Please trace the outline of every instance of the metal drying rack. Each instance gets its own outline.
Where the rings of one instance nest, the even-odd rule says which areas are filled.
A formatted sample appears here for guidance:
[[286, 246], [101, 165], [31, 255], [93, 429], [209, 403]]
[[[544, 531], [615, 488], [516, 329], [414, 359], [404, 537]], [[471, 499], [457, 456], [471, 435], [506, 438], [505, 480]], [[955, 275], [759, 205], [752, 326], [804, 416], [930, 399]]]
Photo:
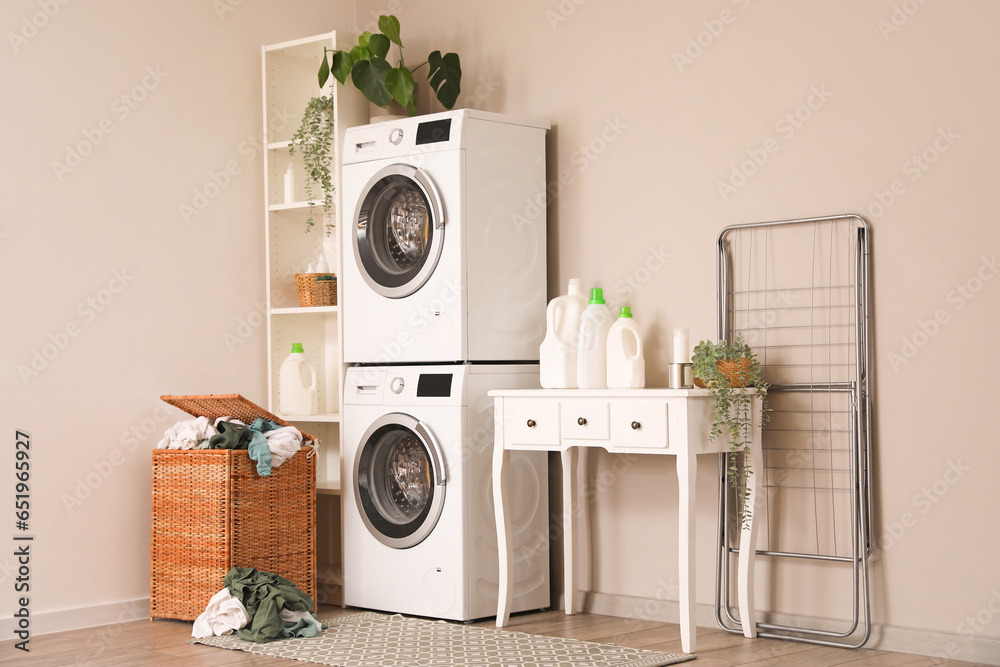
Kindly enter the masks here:
[[[753, 510], [758, 525], [757, 572], [768, 575], [769, 622], [757, 622], [758, 636], [787, 639], [828, 646], [858, 648], [867, 642], [871, 633], [868, 561], [872, 553], [870, 337], [870, 226], [860, 215], [843, 215], [730, 226], [721, 231], [717, 244], [719, 340], [733, 341], [740, 334], [755, 351], [768, 384], [769, 420], [763, 432], [763, 469], [758, 471], [758, 500]], [[719, 553], [716, 582], [716, 616], [723, 629], [737, 634], [743, 631], [733, 599], [740, 530], [736, 500], [724, 460], [720, 467]], [[796, 627], [801, 611], [788, 620], [777, 616], [782, 605], [809, 606], [809, 598], [831, 599], [846, 589], [850, 579], [851, 621], [809, 623], [825, 627]]]

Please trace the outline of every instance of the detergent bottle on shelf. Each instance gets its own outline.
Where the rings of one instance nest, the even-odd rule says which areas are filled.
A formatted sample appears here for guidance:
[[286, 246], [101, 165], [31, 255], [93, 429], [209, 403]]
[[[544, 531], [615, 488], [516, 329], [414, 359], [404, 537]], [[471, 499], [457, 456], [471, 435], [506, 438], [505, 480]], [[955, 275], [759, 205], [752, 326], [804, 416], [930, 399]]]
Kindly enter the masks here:
[[582, 291], [579, 279], [570, 278], [567, 294], [553, 298], [548, 305], [546, 313], [546, 334], [539, 351], [540, 369], [540, 383], [543, 388], [577, 388], [577, 350], [582, 313], [587, 305], [587, 300]]
[[325, 251], [320, 251], [318, 259], [315, 265], [315, 273], [329, 273], [330, 271], [328, 263], [326, 259]]
[[291, 352], [281, 365], [278, 378], [278, 398], [279, 412], [283, 415], [310, 415], [316, 413], [318, 405], [317, 374], [304, 353], [302, 343], [293, 343]]
[[610, 328], [607, 341], [607, 387], [612, 388], [642, 388], [645, 384], [645, 375], [642, 338], [639, 330], [633, 319], [630, 307], [621, 307], [619, 318]]
[[594, 288], [588, 305], [582, 314], [579, 335], [577, 367], [577, 384], [580, 389], [607, 388], [607, 338], [613, 319], [604, 299], [602, 288]]

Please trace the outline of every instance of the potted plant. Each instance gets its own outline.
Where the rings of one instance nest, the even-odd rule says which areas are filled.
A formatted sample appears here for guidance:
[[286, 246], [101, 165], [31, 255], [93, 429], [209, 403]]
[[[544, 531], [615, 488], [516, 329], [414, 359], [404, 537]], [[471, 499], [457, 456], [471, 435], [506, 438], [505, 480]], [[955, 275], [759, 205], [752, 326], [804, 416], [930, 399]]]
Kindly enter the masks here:
[[[332, 96], [321, 96], [310, 99], [305, 109], [299, 129], [293, 134], [288, 152], [293, 156], [297, 150], [301, 153], [305, 169], [305, 188], [311, 211], [307, 220], [307, 231], [313, 227], [314, 188], [318, 187], [323, 195], [323, 208], [325, 215], [332, 211], [334, 187], [332, 181], [330, 153], [334, 134], [333, 105]], [[330, 233], [329, 226], [326, 231]]]
[[750, 456], [754, 426], [752, 422], [752, 403], [755, 397], [761, 399], [761, 427], [767, 420], [767, 387], [760, 365], [751, 348], [739, 334], [733, 343], [702, 341], [695, 347], [692, 359], [692, 372], [696, 386], [708, 388], [714, 400], [715, 414], [710, 436], [713, 440], [724, 435], [729, 438], [728, 470], [730, 483], [737, 492], [741, 525], [747, 527], [753, 513], [747, 502], [746, 484], [739, 485], [739, 465], [742, 459], [744, 477], [753, 474]]
[[[360, 35], [357, 45], [349, 51], [335, 50], [324, 48], [324, 56], [318, 71], [318, 81], [321, 88], [325, 86], [331, 73], [341, 84], [345, 84], [349, 73], [354, 86], [371, 102], [380, 107], [388, 107], [394, 100], [407, 110], [411, 116], [416, 114], [415, 84], [413, 73], [424, 65], [428, 66], [427, 79], [430, 86], [445, 109], [453, 109], [460, 93], [461, 69], [459, 56], [453, 52], [442, 55], [438, 49], [430, 53], [426, 61], [412, 68], [405, 67], [398, 19], [392, 15], [381, 15], [378, 21], [379, 33], [366, 31]], [[386, 58], [392, 44], [397, 45], [399, 58], [394, 68]]]

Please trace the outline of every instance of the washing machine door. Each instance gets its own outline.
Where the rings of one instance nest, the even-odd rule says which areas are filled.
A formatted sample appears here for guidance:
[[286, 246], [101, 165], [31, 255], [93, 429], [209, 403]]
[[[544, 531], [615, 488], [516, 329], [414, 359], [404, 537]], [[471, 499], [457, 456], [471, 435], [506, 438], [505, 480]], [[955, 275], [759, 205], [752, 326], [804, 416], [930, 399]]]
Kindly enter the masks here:
[[415, 292], [423, 286], [435, 269], [443, 246], [445, 229], [444, 210], [436, 187], [425, 172], [410, 165], [395, 164], [383, 168], [372, 177], [363, 189], [355, 212], [353, 242], [355, 258], [362, 276], [372, 290], [387, 298], [402, 298]]
[[419, 420], [402, 413], [389, 413], [374, 421], [361, 439], [355, 465], [355, 495], [358, 509], [365, 524], [373, 536], [387, 546], [402, 549], [417, 545], [430, 534], [439, 519], [443, 506], [446, 488], [446, 471], [441, 450], [429, 431]]

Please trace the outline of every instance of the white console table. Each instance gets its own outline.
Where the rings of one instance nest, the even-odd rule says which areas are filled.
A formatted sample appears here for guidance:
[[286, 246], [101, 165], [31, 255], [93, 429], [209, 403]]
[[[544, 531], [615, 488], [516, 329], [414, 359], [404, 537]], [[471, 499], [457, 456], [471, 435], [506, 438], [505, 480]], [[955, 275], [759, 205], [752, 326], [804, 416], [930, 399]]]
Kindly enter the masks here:
[[[685, 653], [695, 652], [695, 530], [694, 513], [697, 454], [720, 454], [729, 450], [723, 438], [711, 442], [709, 435], [713, 417], [713, 404], [707, 389], [555, 390], [491, 390], [495, 408], [495, 434], [493, 468], [493, 489], [499, 548], [499, 586], [497, 627], [508, 624], [512, 598], [513, 547], [510, 516], [506, 495], [509, 452], [513, 450], [560, 451], [562, 463], [565, 613], [574, 614], [577, 590], [575, 517], [577, 452], [579, 448], [600, 447], [612, 453], [669, 455], [675, 457], [679, 491], [679, 533], [678, 537], [681, 644]], [[755, 527], [752, 521], [741, 533], [738, 568], [738, 600], [745, 637], [756, 637], [753, 596], [753, 573], [755, 546]], [[749, 507], [754, 507], [757, 478], [762, 470], [759, 404], [755, 399], [753, 421], [756, 427], [750, 465], [759, 473], [748, 477]], [[580, 513], [587, 522], [587, 502], [584, 498]]]

